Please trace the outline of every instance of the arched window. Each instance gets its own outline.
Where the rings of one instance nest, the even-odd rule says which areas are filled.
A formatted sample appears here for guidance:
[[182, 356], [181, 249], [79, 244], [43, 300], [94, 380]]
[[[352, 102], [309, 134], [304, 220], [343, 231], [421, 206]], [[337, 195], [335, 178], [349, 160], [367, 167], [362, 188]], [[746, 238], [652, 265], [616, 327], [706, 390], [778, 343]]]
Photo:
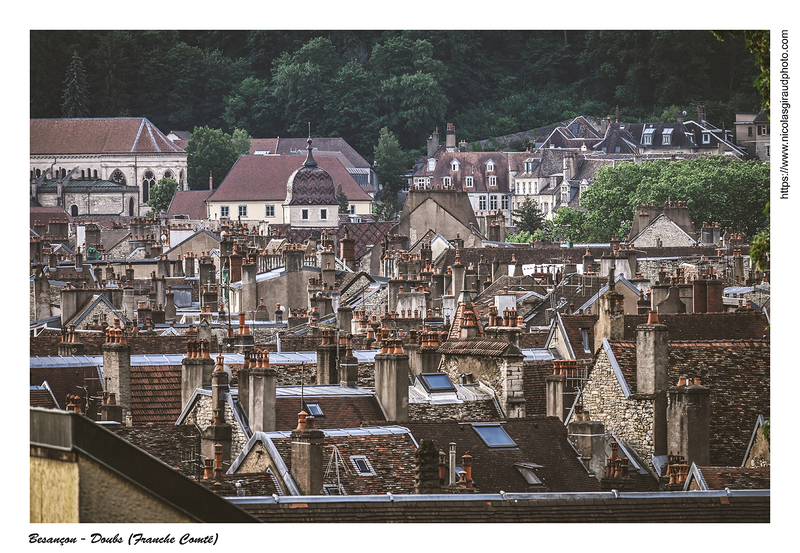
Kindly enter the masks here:
[[113, 171], [113, 172], [110, 179], [111, 181], [122, 185], [126, 185], [126, 179], [124, 175], [121, 170], [117, 169]]
[[143, 202], [147, 202], [149, 199], [149, 192], [151, 187], [155, 185], [155, 176], [153, 172], [148, 170], [149, 171], [145, 171], [143, 181], [142, 192]]
[[167, 170], [166, 172], [165, 170], [164, 177], [162, 178], [166, 178], [173, 179], [173, 175], [171, 171]]
[[129, 197], [128, 208], [128, 216], [132, 217], [135, 215], [134, 210], [135, 205], [133, 197], [131, 197], [130, 199]]
[[73, 204], [70, 209], [71, 215], [73, 217], [77, 217], [78, 215], [78, 206]]

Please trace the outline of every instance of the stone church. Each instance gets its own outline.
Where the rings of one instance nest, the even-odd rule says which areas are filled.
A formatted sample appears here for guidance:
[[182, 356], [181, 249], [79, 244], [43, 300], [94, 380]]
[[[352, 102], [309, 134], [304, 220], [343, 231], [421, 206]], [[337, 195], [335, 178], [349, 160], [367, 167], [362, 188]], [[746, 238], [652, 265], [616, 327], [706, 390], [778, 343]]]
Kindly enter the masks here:
[[30, 189], [31, 205], [62, 207], [74, 217], [96, 215], [121, 216], [140, 216], [150, 209], [147, 204], [150, 190], [161, 178], [171, 178], [179, 182], [181, 190], [187, 190], [187, 153], [170, 140], [145, 117], [126, 118], [30, 119]]

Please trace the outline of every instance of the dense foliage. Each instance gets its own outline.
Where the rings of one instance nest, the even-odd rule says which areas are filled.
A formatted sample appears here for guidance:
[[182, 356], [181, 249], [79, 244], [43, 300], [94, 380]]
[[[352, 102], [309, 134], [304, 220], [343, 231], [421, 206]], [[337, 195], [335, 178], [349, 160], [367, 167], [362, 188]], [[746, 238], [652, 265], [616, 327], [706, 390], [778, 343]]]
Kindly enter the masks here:
[[154, 214], [162, 212], [167, 210], [172, 200], [175, 193], [179, 188], [179, 183], [173, 179], [169, 178], [162, 178], [150, 189], [149, 198], [147, 204], [151, 207]]
[[214, 188], [218, 188], [232, 166], [243, 152], [237, 149], [238, 142], [233, 140], [232, 136], [217, 129], [206, 127], [195, 127], [186, 149], [188, 154], [187, 169], [188, 183], [191, 190], [208, 189], [210, 177]]
[[669, 106], [679, 106], [693, 114], [695, 103], [704, 101], [710, 121], [733, 129], [734, 112], [758, 110], [762, 100], [752, 84], [760, 72], [748, 47], [764, 37], [743, 32], [720, 41], [709, 31], [437, 31], [421, 30], [399, 31], [77, 31], [31, 31], [30, 117], [60, 117], [64, 87], [52, 81], [66, 74], [74, 52], [85, 61], [89, 111], [94, 117], [144, 115], [164, 131], [208, 127], [231, 133], [238, 127], [256, 137], [305, 136], [310, 123], [313, 136], [342, 136], [361, 153], [371, 154], [383, 127], [394, 133], [404, 151], [420, 150], [433, 129], [454, 122], [460, 140], [473, 141], [547, 125], [579, 114], [600, 117], [610, 115], [619, 104], [623, 120], [657, 120]]

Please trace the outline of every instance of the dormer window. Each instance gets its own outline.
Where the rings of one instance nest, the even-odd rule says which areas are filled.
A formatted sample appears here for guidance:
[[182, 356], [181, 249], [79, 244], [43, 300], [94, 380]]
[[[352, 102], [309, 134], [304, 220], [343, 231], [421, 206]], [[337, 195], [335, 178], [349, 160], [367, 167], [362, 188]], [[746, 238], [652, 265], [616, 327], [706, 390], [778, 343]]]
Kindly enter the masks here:
[[653, 140], [653, 136], [655, 129], [653, 128], [646, 128], [643, 134], [642, 141], [643, 145], [651, 145]]
[[489, 160], [486, 164], [486, 168], [487, 172], [494, 172], [495, 170], [495, 163], [491, 160]]
[[705, 144], [710, 144], [711, 140], [711, 134], [707, 132], [704, 132], [702, 135], [702, 143]]
[[473, 188], [474, 186], [474, 179], [472, 176], [469, 176], [465, 177], [465, 187], [468, 188]]
[[450, 165], [451, 169], [451, 171], [456, 172], [459, 170], [459, 164], [458, 160], [453, 159]]
[[442, 177], [442, 183], [445, 187], [449, 187], [451, 184], [451, 177]]
[[488, 186], [492, 187], [496, 187], [497, 185], [497, 177], [493, 175], [489, 176], [488, 177]]
[[662, 145], [671, 145], [671, 140], [673, 129], [671, 128], [667, 128], [662, 131]]
[[428, 171], [434, 171], [436, 166], [436, 159], [434, 158], [429, 158], [427, 163]]

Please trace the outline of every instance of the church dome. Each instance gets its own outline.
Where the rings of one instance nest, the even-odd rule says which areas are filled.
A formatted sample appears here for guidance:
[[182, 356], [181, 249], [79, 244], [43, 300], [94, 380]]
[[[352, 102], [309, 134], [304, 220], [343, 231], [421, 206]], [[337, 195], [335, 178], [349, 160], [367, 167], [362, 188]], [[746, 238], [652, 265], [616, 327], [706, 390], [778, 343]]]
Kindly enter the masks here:
[[287, 183], [287, 193], [285, 205], [337, 205], [336, 188], [333, 179], [328, 172], [318, 166], [312, 155], [312, 140], [308, 138], [307, 157], [302, 166], [291, 174]]

